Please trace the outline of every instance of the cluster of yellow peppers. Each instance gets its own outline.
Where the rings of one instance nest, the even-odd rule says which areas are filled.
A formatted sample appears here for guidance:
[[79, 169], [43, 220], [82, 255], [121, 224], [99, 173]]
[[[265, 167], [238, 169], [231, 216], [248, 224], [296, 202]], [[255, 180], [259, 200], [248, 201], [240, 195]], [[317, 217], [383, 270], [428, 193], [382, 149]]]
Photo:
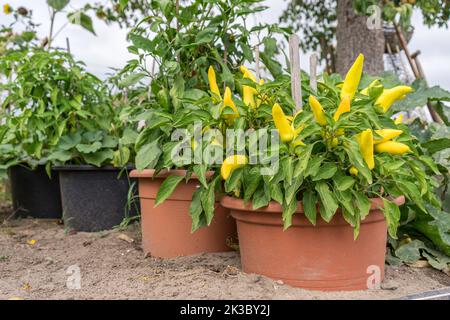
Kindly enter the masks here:
[[[214, 68], [211, 65], [208, 70], [208, 78], [210, 90], [213, 94], [213, 100], [217, 103], [222, 101], [221, 114], [226, 107], [233, 109], [233, 114], [226, 113], [221, 116], [228, 122], [226, 123], [232, 124], [236, 118], [241, 117], [232, 98], [232, 94], [231, 89], [227, 86], [225, 89], [223, 99], [222, 98], [220, 90], [218, 86]], [[221, 167], [221, 176], [226, 181], [234, 170], [247, 164], [249, 159], [244, 155], [235, 155], [226, 158]], [[257, 90], [251, 86], [243, 85], [242, 90], [242, 98], [245, 105], [252, 109], [256, 108], [261, 104], [261, 100], [256, 98]], [[248, 79], [263, 86], [264, 82], [262, 79], [258, 82], [253, 74], [245, 67], [241, 66], [240, 70], [242, 73], [244, 79]]]
[[[375, 166], [374, 157], [374, 151], [380, 153], [386, 152], [387, 153], [400, 155], [411, 151], [409, 147], [405, 144], [393, 141], [392, 140], [403, 133], [403, 130], [391, 129], [374, 130], [376, 134], [382, 138], [374, 139], [372, 129], [367, 129], [360, 133], [355, 137], [359, 144], [361, 153], [368, 167], [372, 170]], [[350, 104], [357, 91], [362, 74], [364, 59], [363, 55], [360, 54], [348, 72], [342, 85], [340, 97], [341, 101], [339, 106], [333, 117], [333, 121], [337, 121], [342, 114], [350, 111]], [[412, 91], [412, 88], [407, 86], [398, 86], [391, 89], [384, 89], [375, 102], [375, 106], [383, 112], [387, 112], [394, 102], [404, 98], [406, 94]], [[310, 96], [309, 99], [310, 106], [313, 112], [316, 122], [322, 126], [327, 126], [327, 121], [325, 117], [323, 108], [320, 103], [314, 96]], [[359, 92], [364, 95], [368, 95], [371, 88], [381, 84], [376, 80], [367, 87]], [[395, 124], [401, 124], [403, 120], [403, 115], [401, 115], [395, 120]], [[349, 170], [352, 175], [358, 175], [358, 170], [353, 167]]]
[[[375, 167], [374, 152], [401, 155], [411, 151], [408, 145], [392, 140], [403, 133], [403, 130], [391, 129], [375, 130], [376, 135], [381, 138], [374, 138], [372, 129], [367, 129], [355, 136], [360, 148], [361, 153], [367, 165], [371, 170]], [[362, 74], [364, 61], [364, 56], [360, 54], [348, 72], [341, 87], [340, 98], [341, 100], [332, 118], [336, 122], [345, 113], [350, 112], [351, 104], [358, 89]], [[294, 123], [296, 117], [301, 111], [293, 117], [286, 116], [279, 104], [275, 103], [272, 108], [272, 115], [274, 123], [279, 132], [281, 141], [296, 146], [305, 145], [298, 137], [304, 127], [295, 128]], [[399, 86], [389, 89], [384, 89], [375, 102], [375, 106], [383, 113], [387, 112], [394, 102], [404, 98], [413, 89], [408, 86]], [[232, 171], [247, 164], [248, 160], [246, 156], [238, 155], [226, 158], [221, 168], [221, 176], [226, 180], [231, 175]], [[308, 100], [316, 122], [325, 128], [328, 124], [324, 109], [318, 99], [311, 95]], [[252, 87], [243, 85], [243, 102], [250, 108], [257, 108], [261, 101], [255, 101], [256, 89]], [[231, 98], [231, 90], [226, 86], [222, 107], [222, 111], [225, 107], [230, 107], [235, 113], [223, 116], [228, 121], [233, 121], [239, 114]], [[220, 91], [217, 85], [214, 69], [210, 66], [208, 74], [210, 89], [217, 98], [221, 99]], [[381, 85], [380, 80], [375, 80], [366, 88], [358, 92], [363, 95], [368, 95], [371, 89]], [[241, 71], [246, 79], [250, 79], [256, 83], [256, 79], [248, 69], [242, 66]], [[403, 123], [403, 114], [394, 120], [397, 125]], [[332, 136], [331, 147], [337, 146], [339, 140]], [[358, 175], [358, 170], [351, 166], [349, 174]], [[336, 136], [344, 135], [344, 129], [337, 129]]]

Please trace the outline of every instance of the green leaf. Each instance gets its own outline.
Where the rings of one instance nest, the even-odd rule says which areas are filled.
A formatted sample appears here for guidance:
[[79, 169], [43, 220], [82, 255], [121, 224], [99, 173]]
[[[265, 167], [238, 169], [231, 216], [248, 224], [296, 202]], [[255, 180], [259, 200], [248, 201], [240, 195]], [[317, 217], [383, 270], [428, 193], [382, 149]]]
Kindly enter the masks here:
[[[297, 177], [301, 175], [305, 171], [308, 166], [308, 163], [311, 157], [311, 153], [313, 148], [313, 145], [307, 145], [302, 151], [302, 152], [299, 157], [299, 159], [295, 167], [294, 172], [294, 177]], [[318, 159], [316, 158], [315, 158], [313, 159]]]
[[264, 187], [258, 189], [255, 193], [253, 197], [252, 205], [254, 210], [264, 207], [266, 207], [269, 203], [271, 199], [270, 193], [268, 190], [269, 187], [265, 184]]
[[197, 176], [201, 184], [202, 184], [207, 190], [208, 186], [206, 179], [206, 174], [207, 166], [203, 164], [198, 164], [200, 165], [194, 165], [193, 170]]
[[296, 197], [299, 188], [303, 182], [303, 177], [299, 176], [301, 177], [294, 178], [294, 180], [292, 184], [286, 186], [286, 183], [285, 186], [285, 201], [288, 203], [290, 203], [294, 197]]
[[311, 176], [315, 176], [318, 172], [320, 168], [320, 166], [323, 160], [323, 157], [319, 155], [320, 156], [314, 157], [309, 161], [309, 162], [305, 172], [305, 178]]
[[47, 0], [47, 4], [52, 8], [57, 11], [61, 11], [62, 10], [69, 4], [70, 0]]
[[281, 162], [282, 170], [284, 171], [285, 181], [285, 185], [290, 185], [292, 184], [293, 172], [294, 168], [293, 166], [293, 162], [291, 157], [290, 157], [283, 159]]
[[192, 224], [191, 231], [192, 233], [204, 226], [206, 226], [206, 222], [202, 217], [203, 210], [201, 202], [201, 195], [203, 191], [204, 193], [204, 189], [200, 188], [196, 190], [195, 190], [193, 195], [192, 200], [189, 211], [192, 220]]
[[65, 150], [69, 150], [73, 148], [81, 142], [81, 137], [80, 133], [76, 132], [78, 133], [73, 133], [63, 136], [59, 139], [58, 146], [59, 149]]
[[135, 85], [140, 82], [143, 78], [147, 76], [145, 73], [134, 73], [130, 74], [124, 79], [119, 83], [119, 87], [122, 88], [129, 87]]
[[360, 215], [361, 219], [363, 219], [369, 214], [371, 206], [371, 202], [367, 196], [363, 193], [359, 191], [354, 191], [353, 189], [353, 194], [355, 198], [355, 204], [356, 208]]
[[298, 202], [296, 198], [293, 198], [291, 202], [287, 204], [285, 202], [283, 205], [283, 211], [282, 215], [283, 223], [283, 229], [285, 230], [289, 228], [292, 224], [292, 218], [297, 209], [297, 202]]
[[284, 203], [283, 202], [283, 194], [281, 188], [281, 187], [278, 183], [276, 184], [271, 183], [270, 185], [271, 193], [271, 198], [280, 204]]
[[202, 206], [206, 216], [206, 223], [209, 227], [213, 219], [215, 210], [215, 187], [220, 176], [217, 176], [211, 183], [209, 186], [208, 190], [202, 193], [201, 202], [202, 202]]
[[353, 216], [355, 216], [355, 209], [353, 205], [353, 196], [351, 190], [341, 191], [340, 191], [336, 189], [334, 193], [337, 199], [341, 206], [340, 205], [341, 208], [346, 210], [347, 212]]
[[244, 168], [238, 168], [234, 170], [233, 171], [230, 176], [225, 182], [224, 184], [225, 192], [229, 193], [232, 192], [237, 189], [240, 189], [241, 182]]
[[165, 201], [175, 190], [178, 185], [184, 178], [183, 176], [177, 175], [173, 175], [168, 177], [167, 177], [161, 185], [158, 191], [155, 202], [155, 207], [159, 205]]
[[80, 11], [76, 11], [78, 12], [71, 13], [68, 15], [68, 19], [70, 23], [74, 24], [79, 25], [88, 31], [95, 35], [97, 35], [96, 34], [93, 27], [93, 23], [91, 17], [87, 15], [84, 12]]
[[313, 175], [312, 176], [312, 180], [315, 181], [322, 180], [326, 180], [332, 178], [337, 171], [338, 169], [337, 165], [333, 163], [325, 163], [325, 164], [321, 166], [317, 174]]
[[357, 142], [351, 139], [346, 139], [345, 143], [344, 144], [344, 148], [349, 158], [351, 164], [358, 169], [359, 173], [366, 179], [369, 184], [372, 184], [372, 175], [370, 170], [367, 166], [363, 159], [363, 158], [359, 149], [359, 146]]
[[316, 208], [317, 202], [317, 194], [312, 190], [308, 189], [303, 195], [303, 206], [305, 215], [310, 222], [315, 226], [316, 225], [317, 213], [317, 206]]
[[397, 239], [397, 229], [399, 224], [400, 216], [400, 211], [397, 205], [394, 203], [388, 200], [383, 198], [383, 202], [384, 206], [383, 211], [387, 222], [388, 230], [389, 234], [392, 238]]
[[343, 175], [335, 175], [333, 178], [335, 188], [340, 191], [344, 191], [350, 188], [354, 185], [355, 181], [352, 177]]
[[102, 147], [102, 143], [97, 141], [92, 144], [78, 144], [76, 147], [77, 150], [81, 153], [86, 154], [93, 153], [101, 149]]
[[59, 161], [63, 163], [67, 162], [68, 161], [73, 157], [72, 152], [65, 150], [57, 150], [50, 155], [48, 159], [51, 161]]
[[120, 144], [125, 145], [131, 145], [135, 144], [136, 141], [139, 134], [132, 129], [130, 128], [125, 128], [125, 129], [121, 138], [120, 139]]
[[450, 138], [443, 138], [434, 140], [427, 141], [427, 142], [422, 144], [423, 147], [427, 149], [430, 154], [433, 154], [437, 152], [441, 151], [445, 149], [450, 148]]
[[259, 184], [262, 179], [259, 168], [254, 167], [256, 168], [252, 168], [246, 176], [244, 180], [245, 181], [244, 190], [244, 201], [247, 202], [249, 201], [255, 192], [258, 187]]
[[333, 193], [330, 189], [326, 182], [321, 181], [316, 184], [315, 188], [319, 195], [321, 204], [320, 208], [321, 216], [326, 222], [330, 222], [339, 206], [337, 201]]
[[129, 0], [119, 0], [120, 8], [122, 11], [125, 9], [129, 2]]
[[104, 165], [106, 160], [108, 160], [113, 159], [114, 155], [113, 151], [108, 149], [106, 150], [101, 150], [94, 153], [84, 154], [83, 157], [88, 164], [91, 164], [100, 167]]
[[197, 45], [205, 43], [209, 43], [214, 40], [216, 33], [216, 28], [207, 28], [197, 33], [195, 40], [195, 44]]
[[117, 168], [119, 168], [125, 166], [128, 162], [130, 158], [131, 153], [129, 148], [125, 147], [121, 147], [120, 149], [115, 151], [114, 153], [113, 160], [113, 166]]
[[420, 250], [426, 248], [423, 242], [419, 240], [414, 240], [401, 246], [395, 250], [395, 255], [403, 261], [409, 263], [413, 263], [415, 262], [421, 258]]
[[136, 167], [138, 171], [142, 171], [146, 168], [154, 168], [162, 152], [158, 144], [159, 140], [158, 139], [145, 145], [140, 148], [136, 155]]
[[141, 49], [147, 52], [152, 52], [154, 49], [154, 45], [152, 41], [147, 38], [137, 34], [133, 33], [132, 32], [129, 36], [129, 39], [133, 44], [136, 48]]

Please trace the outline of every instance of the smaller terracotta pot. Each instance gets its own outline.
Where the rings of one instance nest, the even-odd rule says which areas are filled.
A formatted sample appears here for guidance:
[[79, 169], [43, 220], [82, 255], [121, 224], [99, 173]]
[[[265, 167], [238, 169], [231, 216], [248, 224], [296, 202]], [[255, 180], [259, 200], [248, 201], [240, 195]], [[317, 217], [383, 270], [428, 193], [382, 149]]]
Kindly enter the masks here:
[[[237, 221], [238, 233], [242, 265], [244, 272], [264, 275], [290, 285], [307, 289], [328, 291], [345, 290], [367, 290], [371, 275], [382, 280], [384, 276], [387, 230], [385, 219], [383, 214], [379, 208], [383, 206], [381, 199], [372, 199], [372, 206], [369, 214], [361, 223], [359, 238], [353, 239], [353, 229], [344, 219], [339, 210], [332, 220], [328, 223], [319, 218], [315, 227], [308, 221], [304, 214], [302, 204], [299, 203], [296, 213], [293, 217], [292, 226], [283, 232], [282, 219], [282, 208], [277, 202], [272, 202], [265, 208], [253, 210], [251, 204], [245, 205], [242, 200], [224, 196], [221, 201], [222, 206], [231, 210], [231, 214]], [[404, 204], [404, 196], [395, 200], [396, 205]]]
[[215, 211], [215, 216], [210, 226], [202, 228], [191, 234], [192, 221], [189, 212], [193, 193], [201, 185], [194, 174], [186, 184], [182, 181], [168, 199], [158, 206], [154, 207], [157, 193], [165, 178], [171, 175], [178, 175], [185, 176], [186, 170], [162, 170], [155, 178], [155, 170], [148, 169], [141, 172], [135, 170], [129, 175], [134, 178], [139, 178], [139, 193], [141, 209], [142, 244], [144, 252], [156, 257], [167, 258], [213, 252], [223, 252], [232, 250], [227, 244], [227, 240], [236, 236], [236, 222], [230, 215], [230, 211], [222, 206], [217, 201]]

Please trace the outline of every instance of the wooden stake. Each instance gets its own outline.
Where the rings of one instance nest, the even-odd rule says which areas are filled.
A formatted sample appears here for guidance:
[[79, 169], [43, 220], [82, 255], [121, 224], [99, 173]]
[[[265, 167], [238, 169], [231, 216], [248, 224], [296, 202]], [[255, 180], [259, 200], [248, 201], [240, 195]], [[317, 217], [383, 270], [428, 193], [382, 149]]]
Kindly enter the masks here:
[[302, 108], [301, 80], [299, 44], [300, 41], [298, 35], [292, 34], [289, 38], [290, 67], [291, 73], [291, 84], [292, 96], [294, 100], [296, 108], [295, 109], [295, 113], [301, 110]]
[[412, 70], [415, 77], [415, 78], [419, 78], [420, 76], [418, 71], [415, 65], [407, 47], [407, 44], [403, 34], [398, 24], [394, 23], [395, 30], [401, 46], [404, 51]]
[[[416, 79], [422, 78], [426, 81], [425, 75], [420, 73], [419, 68], [421, 68], [420, 63], [418, 60], [418, 54], [420, 53], [415, 54], [415, 58], [413, 59], [408, 50], [406, 41], [402, 33], [398, 24], [394, 23], [394, 27], [395, 27], [398, 39], [412, 69], [414, 75]], [[427, 106], [431, 116], [434, 122], [442, 124], [443, 121], [439, 115], [435, 110], [431, 102], [427, 102]]]
[[70, 55], [71, 53], [70, 42], [68, 37], [66, 37], [66, 41], [67, 51]]
[[316, 53], [313, 53], [310, 57], [310, 86], [313, 91], [317, 91], [317, 66], [318, 58]]

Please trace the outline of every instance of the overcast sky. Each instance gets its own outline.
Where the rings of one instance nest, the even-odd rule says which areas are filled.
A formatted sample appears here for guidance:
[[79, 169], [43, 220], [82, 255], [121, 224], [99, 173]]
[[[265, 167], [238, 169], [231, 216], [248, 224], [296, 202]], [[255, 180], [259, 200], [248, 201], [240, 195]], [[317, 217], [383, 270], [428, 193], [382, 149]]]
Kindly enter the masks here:
[[[93, 35], [77, 26], [71, 25], [66, 28], [55, 41], [55, 45], [65, 47], [65, 38], [69, 36], [72, 51], [78, 59], [84, 61], [91, 72], [101, 77], [110, 72], [110, 68], [120, 68], [133, 56], [127, 52], [126, 31], [114, 26], [107, 26], [101, 21], [94, 19], [94, 26], [97, 36]], [[415, 27], [415, 32], [409, 46], [411, 52], [421, 50], [420, 60], [430, 84], [438, 84], [445, 88], [450, 89], [450, 29], [428, 28], [423, 25], [420, 13], [415, 12], [412, 23]], [[41, 35], [45, 35], [49, 28], [49, 17], [45, 0], [0, 0], [0, 5], [7, 3], [15, 7], [22, 5], [33, 10], [35, 20], [41, 24], [40, 29]], [[286, 5], [286, 1], [278, 0], [267, 0], [266, 4], [269, 9], [255, 17], [255, 21], [261, 22], [276, 23]], [[84, 0], [72, 0], [70, 6], [75, 9], [81, 7], [90, 1]], [[11, 18], [0, 12], [0, 24], [7, 23]], [[62, 14], [57, 22], [56, 30], [67, 20]], [[303, 57], [301, 67], [308, 71], [308, 59]]]

